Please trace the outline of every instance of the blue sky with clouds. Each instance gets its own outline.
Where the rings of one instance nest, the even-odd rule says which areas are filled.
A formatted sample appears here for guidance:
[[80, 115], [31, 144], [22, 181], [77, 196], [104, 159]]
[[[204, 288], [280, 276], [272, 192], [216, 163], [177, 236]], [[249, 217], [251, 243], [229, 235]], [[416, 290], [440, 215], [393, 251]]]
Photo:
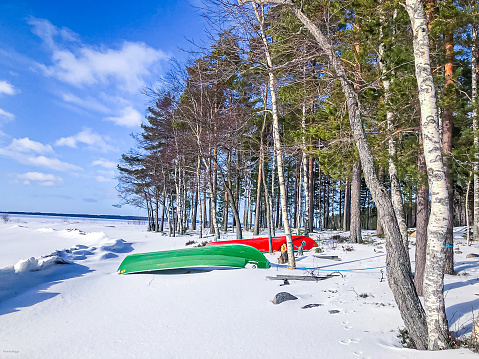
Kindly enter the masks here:
[[138, 133], [148, 105], [151, 100], [141, 93], [145, 86], [155, 86], [168, 67], [168, 60], [172, 57], [184, 59], [188, 56], [181, 50], [191, 48], [190, 38], [200, 42], [204, 36], [204, 22], [196, 9], [186, 1], [112, 1], [0, 0], [0, 211], [29, 211], [100, 214], [144, 214], [140, 210], [127, 206], [120, 208], [112, 207], [119, 202], [116, 191], [116, 166], [121, 155], [135, 145], [130, 133]]

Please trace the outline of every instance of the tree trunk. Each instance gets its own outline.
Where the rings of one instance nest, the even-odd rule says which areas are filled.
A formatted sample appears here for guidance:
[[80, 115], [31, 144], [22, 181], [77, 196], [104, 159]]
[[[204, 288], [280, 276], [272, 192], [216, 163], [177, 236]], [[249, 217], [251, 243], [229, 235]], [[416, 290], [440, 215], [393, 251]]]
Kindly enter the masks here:
[[445, 158], [444, 164], [446, 175], [446, 183], [448, 192], [449, 204], [449, 217], [446, 235], [445, 264], [445, 274], [456, 275], [454, 268], [454, 244], [453, 233], [454, 217], [453, 198], [454, 194], [450, 160], [452, 144], [453, 110], [452, 103], [454, 96], [453, 72], [454, 50], [453, 34], [448, 32], [445, 36], [446, 57], [445, 72], [445, 87], [446, 105], [444, 109], [442, 127], [442, 151]]
[[361, 164], [357, 162], [353, 164], [352, 171], [351, 201], [351, 212], [350, 235], [350, 241], [353, 243], [362, 243], [361, 227], [360, 214], [360, 202], [361, 180]]
[[473, 157], [472, 155], [473, 161], [474, 174], [473, 181], [473, 194], [474, 198], [473, 203], [473, 241], [479, 241], [479, 123], [477, 106], [478, 108], [477, 75], [479, 71], [477, 59], [479, 55], [478, 38], [478, 28], [477, 24], [473, 24], [472, 29], [472, 47], [471, 51], [472, 93], [472, 97], [471, 101], [473, 106], [473, 112], [472, 114], [474, 138]]
[[259, 214], [260, 210], [261, 190], [261, 182], [262, 178], [261, 173], [263, 165], [263, 146], [261, 143], [260, 148], [258, 170], [257, 187], [256, 200], [255, 211], [255, 215], [254, 230], [253, 235], [257, 236], [258, 234], [259, 236]]
[[204, 188], [203, 191], [203, 215], [204, 213], [203, 222], [203, 228], [207, 228], [209, 227], [208, 218], [207, 204], [206, 192], [206, 188]]
[[313, 227], [314, 227], [313, 223], [314, 213], [314, 195], [315, 191], [314, 184], [313, 165], [313, 161], [314, 161], [312, 156], [309, 156], [308, 180], [309, 204], [309, 216], [308, 222], [309, 228], [308, 232], [311, 233], [313, 232]]
[[351, 185], [349, 181], [349, 179], [347, 179], [345, 184], [344, 199], [344, 210], [343, 231], [346, 231], [345, 232], [350, 230], [350, 226], [351, 206], [351, 202], [350, 198], [351, 194]]
[[165, 206], [166, 202], [166, 187], [164, 184], [163, 190], [162, 207], [162, 211], [160, 227], [160, 232], [163, 232], [164, 228], [165, 210], [166, 210]]
[[263, 138], [264, 134], [266, 117], [267, 99], [267, 85], [265, 85], [264, 90], [263, 100], [264, 110], [264, 119], [261, 133], [259, 155], [258, 173], [257, 182], [256, 202], [255, 213], [255, 217], [254, 230], [253, 235], [259, 235], [259, 214], [260, 210], [261, 190], [262, 172], [263, 170], [264, 152]]
[[281, 203], [281, 210], [284, 230], [286, 238], [288, 257], [288, 268], [292, 268], [296, 267], [292, 240], [288, 219], [287, 206], [287, 196], [283, 168], [282, 150], [279, 129], [279, 123], [276, 96], [276, 79], [273, 73], [273, 65], [270, 53], [268, 41], [266, 37], [264, 25], [264, 16], [261, 18], [259, 14], [258, 9], [255, 3], [253, 5], [258, 23], [260, 27], [261, 37], [263, 42], [268, 71], [269, 81], [269, 87], [271, 100], [273, 123], [273, 136], [275, 148], [275, 154], [277, 163], [278, 175]]
[[[395, 164], [396, 158], [396, 145], [394, 137], [392, 135], [388, 142], [388, 150], [389, 156], [388, 160], [390, 181], [391, 185], [391, 196], [392, 202], [397, 219], [403, 242], [408, 254], [408, 239], [407, 226], [404, 212], [402, 196], [398, 178], [397, 169]], [[386, 106], [389, 106], [390, 90], [390, 81], [387, 77], [387, 69], [385, 65], [385, 52], [384, 45], [382, 42], [379, 47], [379, 53], [381, 60], [379, 61], [379, 65], [382, 75], [382, 81], [384, 89]], [[386, 115], [388, 127], [390, 132], [393, 133], [395, 128], [393, 121], [394, 115], [388, 108]], [[380, 29], [380, 36], [382, 39], [382, 26]], [[384, 18], [383, 14], [380, 15]]]
[[[380, 217], [379, 213], [377, 214], [376, 233], [379, 237], [380, 236], [384, 235], [384, 232], [382, 224], [382, 220]], [[384, 170], [383, 166], [379, 166], [379, 178], [382, 185], [384, 185]]]
[[302, 140], [302, 157], [303, 179], [303, 189], [305, 201], [304, 202], [304, 229], [305, 237], [309, 235], [310, 228], [309, 224], [310, 218], [310, 189], [309, 184], [308, 157], [306, 154], [306, 140], [305, 136], [306, 124], [306, 106], [307, 105], [303, 104], [302, 109], [302, 115], [301, 124], [303, 133]]
[[[224, 201], [223, 230], [226, 234], [228, 227], [228, 221], [229, 213], [228, 208], [229, 204], [229, 200], [228, 196], [231, 191], [225, 191], [224, 197]], [[227, 171], [226, 175], [226, 179], [227, 183], [230, 183], [230, 174], [231, 170], [230, 167], [231, 157], [231, 153], [232, 152], [228, 151], [227, 158], [227, 167], [226, 171]]]
[[197, 164], [196, 181], [196, 187], [195, 194], [192, 211], [191, 226], [191, 230], [196, 230], [197, 211], [200, 194], [200, 172], [201, 166], [200, 157], [198, 156]]
[[466, 192], [465, 205], [465, 211], [466, 223], [467, 233], [466, 231], [467, 246], [471, 245], [470, 244], [470, 230], [469, 211], [469, 200], [470, 186], [471, 182], [472, 181], [468, 180]]
[[292, 217], [293, 227], [294, 228], [298, 229], [299, 219], [298, 220], [299, 208], [299, 202], [298, 198], [299, 192], [299, 188], [298, 184], [300, 183], [301, 179], [301, 171], [300, 171], [296, 161], [295, 162], [295, 171], [294, 175], [295, 179], [294, 184], [294, 189], [293, 193], [294, 195], [293, 202], [294, 200], [293, 207], [293, 213]]
[[445, 238], [449, 217], [449, 201], [445, 173], [442, 158], [435, 93], [435, 89], [432, 76], [430, 64], [428, 30], [422, 3], [418, 0], [406, 0], [406, 8], [410, 18], [414, 37], [413, 41], [416, 76], [419, 92], [419, 97], [421, 109], [421, 123], [424, 152], [431, 195], [431, 211], [427, 231], [428, 231], [424, 287], [424, 295], [428, 334], [428, 349], [432, 350], [445, 349], [448, 344], [449, 333], [446, 315], [443, 290], [444, 284]]
[[427, 184], [427, 174], [423, 148], [422, 143], [422, 131], [419, 129], [419, 139], [418, 168], [418, 172], [419, 176], [416, 209], [416, 241], [415, 264], [415, 272], [414, 281], [418, 295], [423, 297], [423, 291], [424, 273], [426, 261], [427, 235], [427, 229], [429, 213], [429, 190]]
[[[267, 222], [268, 233], [269, 253], [273, 253], [272, 240], [272, 230], [273, 226], [272, 213], [271, 215], [272, 209], [272, 202], [270, 197], [265, 174], [264, 167], [263, 165], [262, 172], [263, 184], [265, 196], [265, 202]], [[264, 130], [266, 121], [266, 115], [264, 118], [263, 126], [263, 130]]]

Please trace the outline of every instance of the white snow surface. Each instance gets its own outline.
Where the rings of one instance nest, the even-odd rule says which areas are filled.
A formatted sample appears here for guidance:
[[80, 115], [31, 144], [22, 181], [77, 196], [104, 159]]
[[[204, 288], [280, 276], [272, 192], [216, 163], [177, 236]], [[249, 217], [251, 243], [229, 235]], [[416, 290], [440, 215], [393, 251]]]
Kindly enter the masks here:
[[[204, 241], [196, 235], [173, 237], [147, 231], [144, 223], [115, 220], [67, 219], [27, 216], [12, 216], [9, 222], [0, 225], [0, 358], [306, 358], [477, 358], [477, 354], [465, 349], [430, 352], [403, 348], [397, 336], [399, 328], [404, 326], [386, 279], [384, 244], [371, 230], [362, 235], [374, 242], [369, 244], [335, 243], [329, 239], [334, 234], [349, 235], [331, 231], [312, 234], [312, 238], [322, 241], [323, 253], [307, 252], [297, 260], [297, 266], [305, 268], [324, 267], [313, 273], [322, 275], [340, 270], [341, 275], [320, 281], [290, 281], [290, 285], [282, 286], [283, 282], [266, 278], [280, 274], [309, 275], [311, 270], [302, 269], [290, 270], [273, 265], [270, 269], [213, 270], [208, 272], [118, 275], [117, 269], [127, 254], [183, 248], [188, 241]], [[479, 258], [466, 258], [467, 253], [479, 253], [479, 242], [467, 247], [463, 236], [465, 228], [455, 228], [455, 248], [462, 252], [455, 254], [457, 276], [446, 276], [445, 283], [447, 313], [451, 331], [456, 336], [468, 336], [479, 306]], [[284, 291], [292, 294], [299, 299], [275, 305], [271, 302], [276, 294]], [[313, 255], [337, 255], [341, 261], [317, 258]], [[273, 264], [277, 263], [277, 254], [265, 256]], [[230, 233], [221, 239], [234, 239], [234, 234]], [[315, 307], [303, 309], [307, 304], [321, 304]], [[414, 244], [410, 253], [414, 259]], [[349, 245], [355, 250], [346, 251]]]

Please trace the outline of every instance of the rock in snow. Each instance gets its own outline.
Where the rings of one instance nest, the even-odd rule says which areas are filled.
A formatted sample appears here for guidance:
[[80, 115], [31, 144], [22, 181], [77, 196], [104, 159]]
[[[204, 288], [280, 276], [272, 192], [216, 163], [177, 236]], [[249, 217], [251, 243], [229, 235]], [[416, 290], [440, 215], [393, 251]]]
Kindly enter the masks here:
[[273, 304], [279, 304], [286, 301], [299, 299], [298, 298], [291, 294], [287, 292], [281, 292], [277, 294], [276, 294], [273, 300]]

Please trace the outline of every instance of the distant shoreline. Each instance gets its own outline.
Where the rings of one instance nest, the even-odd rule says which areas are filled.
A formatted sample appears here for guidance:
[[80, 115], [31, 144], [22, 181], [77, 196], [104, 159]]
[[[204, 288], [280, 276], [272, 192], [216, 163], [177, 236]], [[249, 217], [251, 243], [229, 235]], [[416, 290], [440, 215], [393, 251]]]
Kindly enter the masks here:
[[82, 218], [97, 219], [109, 219], [132, 220], [138, 220], [145, 221], [149, 219], [147, 217], [135, 216], [110, 215], [103, 215], [81, 214], [74, 214], [58, 213], [36, 212], [10, 212], [0, 211], [0, 215], [6, 214], [11, 215], [24, 215], [39, 216], [62, 217]]

